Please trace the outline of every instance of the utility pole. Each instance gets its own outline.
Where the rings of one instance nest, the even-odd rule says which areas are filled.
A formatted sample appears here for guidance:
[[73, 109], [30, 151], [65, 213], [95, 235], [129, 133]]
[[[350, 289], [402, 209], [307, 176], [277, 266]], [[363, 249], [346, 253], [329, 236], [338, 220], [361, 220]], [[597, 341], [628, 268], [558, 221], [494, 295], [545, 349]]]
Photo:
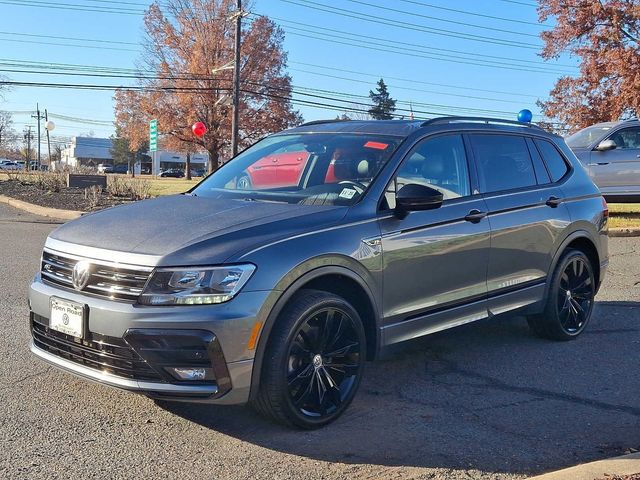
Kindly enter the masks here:
[[235, 21], [235, 47], [234, 51], [235, 57], [234, 61], [233, 84], [233, 101], [232, 124], [232, 156], [237, 155], [238, 151], [239, 116], [240, 79], [240, 61], [241, 39], [241, 19], [246, 14], [242, 10], [242, 0], [237, 0], [237, 9], [232, 17]]
[[[39, 106], [37, 103], [37, 108], [36, 115], [32, 115], [32, 119], [33, 118], [37, 120], [37, 140], [38, 144], [37, 157], [37, 164], [36, 169], [39, 170], [41, 163], [41, 149], [40, 144], [41, 140], [40, 135], [40, 120], [45, 118], [45, 116], [40, 114]], [[27, 170], [30, 170], [30, 165], [27, 165]]]
[[31, 127], [29, 126], [27, 131], [24, 134], [24, 138], [27, 142], [26, 159], [26, 165], [25, 169], [27, 170], [29, 169], [31, 149], [31, 142], [32, 136], [31, 131]]
[[47, 137], [48, 156], [49, 168], [50, 171], [53, 167], [51, 159], [50, 140], [50, 132], [48, 122], [48, 116], [47, 109], [45, 109], [45, 125]]

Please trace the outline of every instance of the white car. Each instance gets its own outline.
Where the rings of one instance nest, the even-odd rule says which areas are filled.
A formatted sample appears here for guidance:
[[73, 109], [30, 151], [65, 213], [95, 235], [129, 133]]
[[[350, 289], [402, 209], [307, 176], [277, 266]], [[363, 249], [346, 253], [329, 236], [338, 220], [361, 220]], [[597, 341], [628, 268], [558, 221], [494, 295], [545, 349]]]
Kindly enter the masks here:
[[4, 160], [0, 161], [0, 170], [17, 170], [21, 169], [20, 165], [18, 163], [8, 160]]

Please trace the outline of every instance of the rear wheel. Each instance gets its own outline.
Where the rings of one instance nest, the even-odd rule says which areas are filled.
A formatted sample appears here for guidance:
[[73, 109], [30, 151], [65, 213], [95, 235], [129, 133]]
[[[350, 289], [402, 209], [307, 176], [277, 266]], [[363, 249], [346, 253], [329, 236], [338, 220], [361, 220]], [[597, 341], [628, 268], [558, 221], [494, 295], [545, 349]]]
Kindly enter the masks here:
[[342, 298], [326, 292], [304, 289], [293, 298], [282, 313], [271, 334], [264, 361], [259, 394], [255, 406], [263, 413], [282, 423], [306, 429], [318, 428], [329, 423], [339, 417], [354, 398], [362, 376], [366, 352], [364, 331], [360, 317], [353, 307]]
[[563, 255], [556, 267], [551, 283], [544, 312], [527, 318], [528, 323], [533, 332], [542, 337], [558, 340], [570, 340], [579, 336], [584, 330], [590, 319], [594, 304], [595, 288], [595, 280], [591, 261], [582, 251], [569, 249]]

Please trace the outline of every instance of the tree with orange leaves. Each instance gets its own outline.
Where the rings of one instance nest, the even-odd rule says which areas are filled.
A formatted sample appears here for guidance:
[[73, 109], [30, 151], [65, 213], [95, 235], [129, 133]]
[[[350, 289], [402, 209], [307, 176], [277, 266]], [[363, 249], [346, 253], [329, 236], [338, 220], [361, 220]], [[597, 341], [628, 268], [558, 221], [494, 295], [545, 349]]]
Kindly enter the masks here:
[[545, 44], [541, 55], [546, 59], [557, 58], [564, 52], [568, 52], [580, 58], [580, 75], [575, 77], [566, 76], [559, 79], [550, 93], [550, 99], [539, 104], [546, 116], [558, 120], [568, 128], [574, 130], [599, 122], [640, 116], [640, 2], [636, 0], [540, 0], [538, 11], [541, 22], [553, 17], [557, 23], [552, 30], [541, 33]]
[[[116, 124], [135, 151], [148, 137], [148, 121], [158, 119], [158, 133], [163, 148], [185, 151], [189, 153], [206, 150], [210, 157], [210, 172], [218, 168], [220, 159], [228, 155], [230, 151], [232, 75], [229, 66], [233, 65], [233, 22], [229, 19], [235, 12], [235, 2], [228, 0], [163, 0], [162, 4], [153, 3], [145, 15], [144, 21], [147, 37], [144, 48], [138, 89], [119, 89], [115, 94]], [[301, 121], [301, 116], [291, 107], [291, 79], [286, 72], [286, 54], [283, 49], [284, 32], [268, 18], [260, 16], [243, 28], [240, 67], [241, 88], [240, 103], [240, 147], [246, 147], [267, 134], [284, 129]], [[203, 121], [207, 128], [205, 135], [199, 138], [192, 133], [191, 128], [195, 121]]]

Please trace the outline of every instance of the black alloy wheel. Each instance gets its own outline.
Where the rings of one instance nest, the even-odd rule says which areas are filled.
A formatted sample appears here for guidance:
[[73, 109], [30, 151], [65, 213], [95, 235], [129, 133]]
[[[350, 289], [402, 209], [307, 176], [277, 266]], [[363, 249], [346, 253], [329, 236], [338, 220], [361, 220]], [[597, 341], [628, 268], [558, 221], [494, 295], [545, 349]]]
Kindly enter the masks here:
[[580, 332], [583, 328], [590, 315], [593, 305], [594, 291], [593, 278], [588, 261], [580, 257], [574, 257], [566, 266], [560, 279], [560, 283], [557, 295], [557, 301], [558, 315], [562, 328], [569, 334], [575, 334]]
[[361, 347], [353, 319], [343, 310], [336, 308], [328, 308], [312, 313], [300, 326], [289, 349], [287, 368], [287, 380], [290, 402], [302, 415], [319, 418], [334, 414], [340, 407], [343, 401], [348, 398], [357, 382], [361, 362], [360, 353]]
[[590, 319], [593, 309], [596, 290], [595, 278], [591, 261], [581, 250], [568, 249], [559, 260], [550, 283], [545, 309], [541, 314], [534, 315], [527, 317], [528, 324], [534, 333], [541, 337], [559, 340], [569, 340], [577, 338], [584, 330]]
[[362, 322], [356, 310], [342, 298], [327, 292], [312, 290], [302, 290], [292, 298], [279, 317], [271, 333], [263, 364], [259, 394], [254, 404], [260, 412], [268, 415], [280, 422], [306, 429], [317, 428], [331, 422], [340, 416], [354, 398], [361, 379], [366, 358], [366, 343]]

